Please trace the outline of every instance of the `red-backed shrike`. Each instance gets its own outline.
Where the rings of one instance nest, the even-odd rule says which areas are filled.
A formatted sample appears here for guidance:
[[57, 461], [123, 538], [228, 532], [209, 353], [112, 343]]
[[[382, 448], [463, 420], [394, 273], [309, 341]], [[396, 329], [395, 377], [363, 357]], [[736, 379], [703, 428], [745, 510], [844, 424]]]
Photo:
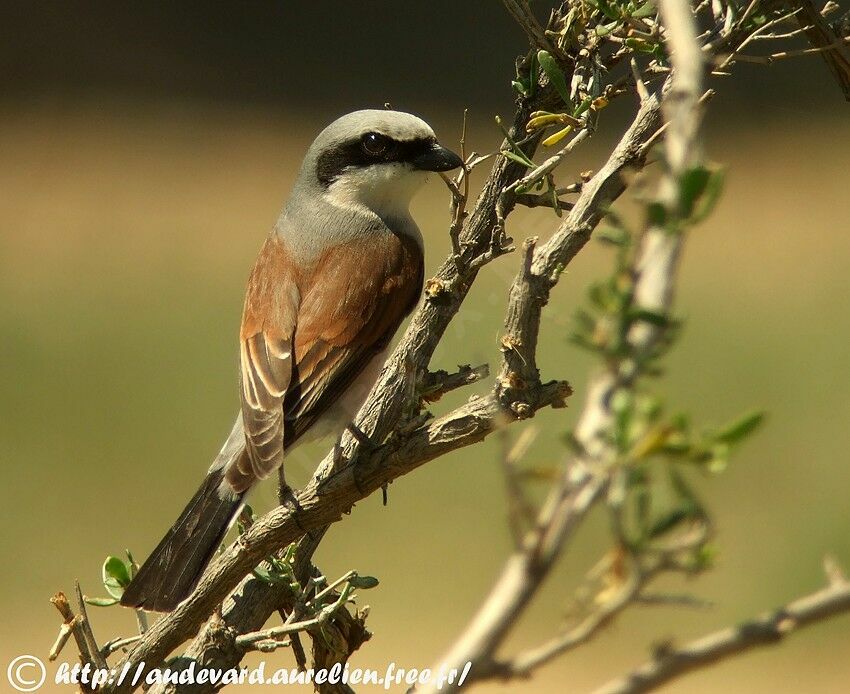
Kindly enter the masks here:
[[433, 130], [423, 120], [406, 113], [382, 110], [362, 110], [340, 117], [320, 133], [308, 150], [289, 199], [259, 255], [248, 282], [240, 335], [241, 411], [231, 433], [197, 493], [139, 571], [121, 598], [121, 605], [168, 612], [191, 593], [251, 487], [281, 467], [285, 453], [308, 431], [341, 430], [351, 421], [377, 377], [388, 344], [403, 318], [415, 307], [423, 285], [423, 238], [409, 212], [410, 200], [430, 172], [448, 171], [463, 165], [459, 156], [437, 144]]

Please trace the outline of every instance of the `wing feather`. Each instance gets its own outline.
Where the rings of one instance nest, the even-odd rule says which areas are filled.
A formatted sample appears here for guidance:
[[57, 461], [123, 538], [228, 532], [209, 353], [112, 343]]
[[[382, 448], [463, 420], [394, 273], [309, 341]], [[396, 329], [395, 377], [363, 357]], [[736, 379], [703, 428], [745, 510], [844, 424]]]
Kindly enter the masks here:
[[421, 291], [423, 276], [422, 252], [416, 241], [387, 234], [370, 245], [368, 260], [364, 260], [363, 241], [335, 246], [325, 252], [308, 272], [294, 264], [279, 238], [273, 235], [264, 245], [249, 281], [242, 324], [240, 349], [242, 409], [247, 451], [226, 472], [226, 479], [236, 491], [244, 491], [256, 480], [266, 478], [283, 463], [284, 443], [290, 446], [360, 373], [370, 360], [384, 349], [405, 316], [413, 309]]
[[283, 424], [282, 403], [292, 377], [292, 346], [298, 311], [297, 273], [294, 265], [277, 237], [273, 235], [265, 242], [249, 280], [243, 315], [240, 343], [242, 415], [246, 441], [246, 454], [239, 458], [235, 467], [228, 471], [227, 479], [237, 491], [243, 491], [257, 479], [267, 479], [283, 462]]
[[314, 291], [305, 293], [299, 315], [295, 344], [297, 387], [293, 386], [284, 399], [284, 410], [288, 434], [293, 440], [303, 433], [318, 416], [327, 409], [375, 356], [385, 349], [404, 317], [410, 313], [419, 298], [423, 282], [423, 260], [420, 245], [412, 239], [388, 234], [386, 238], [370, 247], [368, 260], [364, 261], [362, 247], [339, 246], [326, 253], [321, 272], [334, 278], [333, 282], [315, 285]]

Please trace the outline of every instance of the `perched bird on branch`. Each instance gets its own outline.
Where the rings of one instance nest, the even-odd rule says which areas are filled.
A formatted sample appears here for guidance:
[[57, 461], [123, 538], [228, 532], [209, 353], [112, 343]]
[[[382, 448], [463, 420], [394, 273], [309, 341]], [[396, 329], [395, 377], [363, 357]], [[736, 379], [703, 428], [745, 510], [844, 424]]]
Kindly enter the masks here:
[[393, 334], [418, 301], [423, 286], [423, 252], [421, 235], [409, 211], [410, 201], [429, 173], [459, 168], [463, 162], [456, 154], [438, 144], [432, 128], [417, 116], [389, 110], [362, 110], [345, 115], [323, 129], [308, 150], [286, 205], [259, 255], [248, 281], [240, 334], [240, 371], [241, 411], [228, 438], [199, 489], [124, 592], [120, 604], [152, 611], [170, 611], [190, 594], [240, 508], [249, 489], [282, 467], [285, 452], [304, 436], [341, 431], [350, 423], [377, 377]]

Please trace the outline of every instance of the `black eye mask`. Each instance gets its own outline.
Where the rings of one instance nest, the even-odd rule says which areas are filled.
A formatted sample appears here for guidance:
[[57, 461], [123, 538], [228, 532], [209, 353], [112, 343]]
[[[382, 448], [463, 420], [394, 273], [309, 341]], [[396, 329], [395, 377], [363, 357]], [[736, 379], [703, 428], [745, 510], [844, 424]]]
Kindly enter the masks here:
[[346, 170], [353, 168], [364, 168], [371, 165], [386, 163], [411, 163], [434, 146], [434, 139], [429, 137], [405, 141], [398, 141], [374, 131], [352, 141], [346, 142], [333, 149], [322, 153], [318, 158], [316, 172], [317, 178], [323, 185], [328, 186]]

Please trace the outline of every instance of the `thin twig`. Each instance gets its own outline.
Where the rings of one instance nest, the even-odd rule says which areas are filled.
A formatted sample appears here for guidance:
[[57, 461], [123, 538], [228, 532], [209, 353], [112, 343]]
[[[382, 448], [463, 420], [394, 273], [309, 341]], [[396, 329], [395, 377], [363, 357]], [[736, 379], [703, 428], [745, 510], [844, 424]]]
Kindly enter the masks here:
[[66, 596], [63, 592], [58, 592], [52, 597], [50, 601], [60, 613], [64, 621], [63, 623], [71, 625], [71, 630], [83, 663], [94, 663], [93, 657], [90, 651], [89, 646], [82, 628], [82, 619], [75, 615]]
[[524, 457], [525, 453], [538, 432], [535, 427], [529, 426], [524, 429], [517, 441], [512, 444], [506, 429], [501, 430], [502, 448], [501, 462], [508, 503], [508, 515], [509, 525], [516, 548], [521, 546], [526, 527], [534, 521], [534, 510], [523, 489], [516, 467], [519, 461]]
[[118, 638], [106, 642], [100, 650], [102, 655], [106, 657], [117, 651], [125, 648], [138, 642], [142, 638], [142, 634], [130, 637]]
[[679, 648], [666, 647], [657, 651], [652, 659], [628, 674], [597, 689], [593, 694], [637, 694], [654, 690], [678, 677], [756, 648], [775, 645], [800, 629], [836, 615], [850, 612], [850, 583], [834, 583], [817, 592], [798, 599], [778, 609], [736, 626], [723, 629], [691, 642]]
[[421, 398], [427, 402], [434, 402], [438, 400], [444, 395], [457, 389], [489, 377], [489, 365], [485, 364], [474, 367], [467, 365], [458, 365], [458, 371], [452, 373], [442, 370], [427, 373], [423, 378], [419, 393]]
[[98, 668], [106, 668], [108, 664], [102, 655], [95, 639], [88, 616], [85, 601], [80, 586], [79, 581], [75, 581], [75, 588], [81, 622], [80, 626], [88, 645], [88, 649], [92, 659], [91, 662]]
[[62, 623], [58, 634], [56, 640], [49, 651], [48, 660], [52, 662], [56, 659], [75, 630], [79, 628], [81, 619], [79, 615], [75, 615], [70, 621]]

